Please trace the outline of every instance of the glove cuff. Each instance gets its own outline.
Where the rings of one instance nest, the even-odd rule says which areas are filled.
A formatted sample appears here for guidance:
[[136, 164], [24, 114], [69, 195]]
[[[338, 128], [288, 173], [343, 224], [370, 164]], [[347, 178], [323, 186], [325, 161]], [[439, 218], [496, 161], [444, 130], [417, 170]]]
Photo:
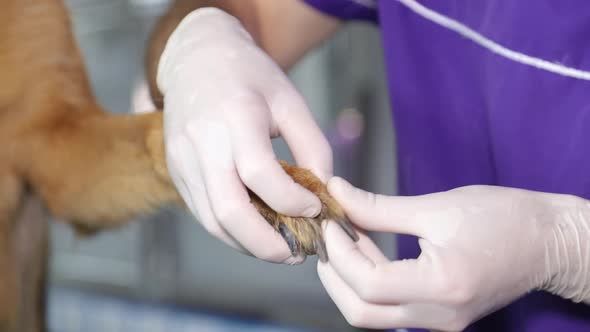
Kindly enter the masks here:
[[590, 202], [580, 198], [574, 198], [575, 202], [572, 206], [565, 209], [552, 229], [545, 247], [545, 252], [546, 280], [541, 288], [549, 292], [576, 302], [590, 302]]

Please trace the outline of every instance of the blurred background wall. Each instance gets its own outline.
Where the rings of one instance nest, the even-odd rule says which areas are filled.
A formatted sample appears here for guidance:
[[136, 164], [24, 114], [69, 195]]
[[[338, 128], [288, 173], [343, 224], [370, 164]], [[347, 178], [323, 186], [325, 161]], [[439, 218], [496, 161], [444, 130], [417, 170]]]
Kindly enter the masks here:
[[[185, 320], [187, 331], [251, 331], [281, 331], [290, 327], [303, 331], [356, 331], [347, 325], [323, 289], [316, 274], [315, 258], [310, 258], [301, 266], [284, 266], [262, 262], [235, 252], [208, 235], [190, 215], [178, 209], [165, 209], [155, 216], [144, 218], [117, 231], [105, 232], [91, 239], [76, 239], [69, 228], [57, 222], [52, 226], [50, 321], [53, 331], [180, 331], [178, 320]], [[385, 82], [379, 35], [375, 26], [356, 23], [348, 25], [331, 40], [307, 56], [290, 74], [331, 142], [335, 155], [335, 172], [361, 187], [379, 193], [394, 194], [395, 184], [394, 142]], [[167, 0], [68, 0], [78, 40], [83, 52], [96, 95], [105, 107], [112, 112], [129, 112], [132, 87], [143, 78], [143, 54], [146, 39], [156, 18], [167, 5]], [[388, 255], [394, 256], [394, 241], [392, 235], [375, 235], [375, 239]], [[285, 144], [277, 140], [275, 149], [281, 158], [290, 159]]]

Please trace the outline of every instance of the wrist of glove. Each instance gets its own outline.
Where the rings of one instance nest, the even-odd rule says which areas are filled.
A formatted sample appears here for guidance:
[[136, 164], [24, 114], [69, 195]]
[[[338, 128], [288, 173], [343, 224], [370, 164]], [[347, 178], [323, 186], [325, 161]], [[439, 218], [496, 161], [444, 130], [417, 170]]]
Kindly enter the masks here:
[[[567, 197], [568, 204], [556, 207], [560, 210], [556, 216], [553, 226], [547, 236], [547, 241], [545, 245], [545, 279], [541, 284], [539, 288], [575, 302], [581, 302], [590, 303], [590, 203], [583, 199], [575, 197]], [[549, 197], [549, 205], [555, 204]]]

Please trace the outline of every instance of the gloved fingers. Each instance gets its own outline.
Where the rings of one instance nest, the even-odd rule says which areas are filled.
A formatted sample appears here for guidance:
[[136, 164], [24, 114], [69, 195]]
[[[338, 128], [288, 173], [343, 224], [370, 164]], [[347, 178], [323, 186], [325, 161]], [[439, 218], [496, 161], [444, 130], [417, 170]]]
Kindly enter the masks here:
[[205, 192], [200, 192], [195, 195], [195, 199], [194, 204], [198, 210], [201, 223], [208, 233], [212, 235], [225, 243], [231, 247], [243, 253], [249, 255], [253, 255], [249, 252], [240, 244], [216, 221], [208, 199]]
[[344, 282], [362, 299], [367, 302], [385, 304], [432, 300], [434, 295], [433, 281], [436, 275], [431, 271], [428, 257], [422, 257], [416, 260], [404, 260], [390, 262], [367, 237], [362, 238], [358, 243], [354, 242], [334, 223], [328, 223], [325, 232], [326, 248], [331, 261], [328, 262]]
[[369, 236], [363, 232], [357, 229], [356, 231], [359, 236], [359, 240], [356, 242], [354, 242], [358, 247], [360, 251], [364, 253], [368, 258], [376, 264], [381, 264], [390, 262], [390, 261], [377, 246]]
[[225, 143], [218, 141], [215, 147], [199, 144], [193, 141], [193, 143], [197, 148], [197, 155], [205, 157], [199, 161], [207, 193], [215, 218], [228, 233], [249, 252], [256, 257], [271, 262], [291, 264], [301, 263], [304, 259], [303, 257], [292, 257], [291, 252], [287, 244], [283, 239], [256, 210], [251, 203], [247, 192], [241, 181], [235, 168], [228, 168], [223, 164], [226, 157], [216, 156], [210, 156], [213, 152], [208, 149], [219, 149], [218, 153], [223, 153]]
[[388, 305], [368, 303], [360, 298], [355, 292], [339, 275], [330, 262], [326, 263], [318, 262], [317, 269], [320, 280], [326, 291], [343, 315], [349, 324], [356, 327], [374, 329], [388, 329], [397, 328], [420, 327], [419, 322], [415, 322], [403, 306], [392, 304]]
[[[177, 170], [176, 172], [170, 172], [173, 181], [187, 206], [192, 213], [209, 233], [233, 248], [244, 253], [249, 254], [243, 247], [224, 230], [214, 217], [200, 173], [199, 165], [188, 139], [182, 136], [175, 140], [174, 144], [169, 145], [169, 156], [168, 160], [169, 168]], [[184, 177], [175, 176], [182, 173]]]
[[353, 326], [361, 328], [378, 329], [419, 328], [446, 331], [462, 331], [470, 322], [466, 317], [452, 308], [430, 302], [423, 302], [395, 304], [396, 303], [382, 304], [372, 303], [364, 300], [341, 278], [330, 262], [326, 263], [318, 262], [317, 271], [321, 282], [330, 297], [348, 322]]
[[320, 200], [313, 194], [297, 183], [285, 172], [276, 159], [269, 136], [270, 116], [267, 104], [261, 96], [249, 96], [239, 98], [234, 102], [225, 106], [235, 108], [223, 110], [232, 114], [226, 117], [231, 137], [232, 151], [238, 173], [243, 183], [263, 200], [269, 206], [277, 212], [290, 216], [315, 217], [322, 208]]
[[208, 184], [207, 188], [215, 216], [225, 230], [251, 253], [256, 257], [271, 262], [291, 264], [302, 263], [306, 257], [293, 257], [286, 242], [268, 223], [258, 212], [251, 203], [246, 190], [242, 185], [237, 173], [227, 173], [216, 176], [206, 174]]
[[[389, 260], [370, 238], [370, 237], [360, 230], [356, 229], [356, 231], [359, 236], [359, 240], [355, 242], [350, 239], [350, 238], [337, 223], [331, 220], [327, 220], [322, 223], [326, 245], [326, 249], [331, 248], [335, 255], [345, 257], [349, 254], [343, 251], [350, 251], [364, 255], [360, 258], [366, 259], [367, 266], [389, 262]], [[342, 238], [343, 233], [347, 239]]]
[[341, 204], [347, 215], [353, 223], [364, 229], [374, 231], [409, 234], [418, 236], [422, 236], [424, 225], [415, 220], [416, 212], [429, 208], [427, 200], [423, 200], [419, 197], [393, 197], [371, 193], [355, 187], [342, 178], [334, 177], [328, 181], [328, 190], [333, 197]]
[[283, 90], [275, 95], [270, 101], [270, 105], [273, 115], [273, 117], [281, 135], [287, 144], [296, 161], [298, 166], [308, 169], [325, 183], [333, 175], [333, 159], [332, 150], [327, 139], [319, 127], [308, 107], [303, 99], [291, 84], [286, 82]]

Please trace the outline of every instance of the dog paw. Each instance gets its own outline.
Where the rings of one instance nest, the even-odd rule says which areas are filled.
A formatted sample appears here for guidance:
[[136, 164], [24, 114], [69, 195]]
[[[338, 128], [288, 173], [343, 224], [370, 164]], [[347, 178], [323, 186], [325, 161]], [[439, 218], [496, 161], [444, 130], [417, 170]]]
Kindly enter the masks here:
[[325, 220], [333, 220], [347, 233], [349, 237], [355, 241], [359, 238], [353, 226], [345, 214], [341, 206], [330, 196], [324, 183], [309, 170], [297, 167], [281, 161], [282, 168], [293, 178], [293, 180], [316, 195], [322, 203], [322, 209], [318, 216], [313, 218], [295, 217], [290, 217], [276, 212], [269, 207], [257, 196], [250, 192], [251, 202], [275, 230], [280, 233], [287, 243], [293, 255], [304, 257], [317, 254], [322, 262], [328, 261], [328, 256], [323, 237], [321, 222]]

